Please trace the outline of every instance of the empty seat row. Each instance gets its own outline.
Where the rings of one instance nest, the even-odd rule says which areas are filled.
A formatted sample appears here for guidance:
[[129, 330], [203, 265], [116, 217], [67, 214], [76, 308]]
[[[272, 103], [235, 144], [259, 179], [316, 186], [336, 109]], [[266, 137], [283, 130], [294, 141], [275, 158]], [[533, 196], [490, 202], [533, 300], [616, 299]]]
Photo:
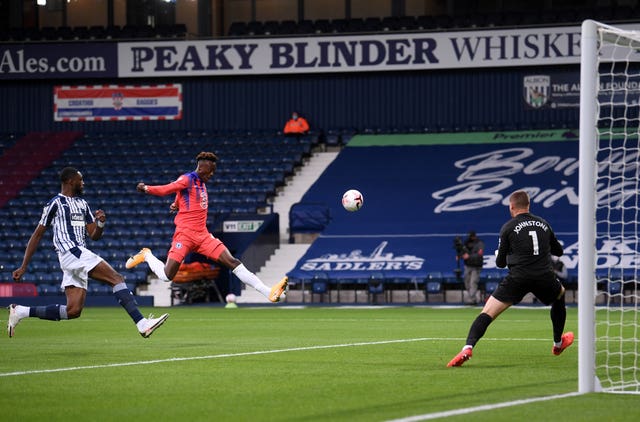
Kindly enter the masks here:
[[[48, 283], [43, 283], [37, 284], [37, 291], [39, 296], [53, 296], [64, 295], [64, 292], [61, 288], [59, 283]], [[86, 293], [91, 296], [102, 296], [113, 295], [113, 291], [111, 286], [104, 284], [90, 282]], [[136, 295], [137, 283], [126, 282], [129, 288]]]
[[563, 25], [580, 24], [584, 19], [595, 18], [604, 22], [632, 21], [640, 16], [640, 9], [627, 6], [617, 6], [615, 7], [602, 7], [573, 9], [543, 10], [537, 13], [513, 11], [486, 13], [474, 13], [409, 16], [367, 17], [367, 18], [302, 20], [298, 22], [292, 20], [276, 21], [265, 21], [233, 22], [228, 29], [228, 36], [269, 36], [303, 34], [360, 33], [374, 33], [394, 31], [436, 30], [546, 25]]
[[[291, 292], [301, 292], [300, 299], [305, 302], [307, 297], [313, 301], [316, 294], [321, 301], [340, 302], [356, 302], [363, 301], [362, 293], [366, 294], [364, 301], [373, 302], [380, 299], [389, 302], [399, 302], [414, 303], [423, 301], [430, 302], [462, 303], [463, 299], [464, 284], [460, 274], [452, 272], [431, 272], [417, 276], [395, 277], [388, 276], [381, 272], [373, 273], [367, 276], [352, 278], [332, 277], [330, 273], [319, 273], [307, 278], [289, 277], [289, 286], [290, 292], [287, 300], [296, 301], [296, 294]], [[486, 271], [480, 281], [480, 289], [485, 296], [493, 293], [505, 273], [498, 271]]]
[[182, 24], [176, 24], [172, 25], [161, 25], [153, 26], [149, 25], [99, 26], [83, 26], [71, 27], [67, 26], [34, 28], [11, 28], [0, 30], [0, 42], [38, 42], [106, 40], [173, 38], [177, 39], [185, 38], [187, 32], [186, 25]]
[[12, 133], [0, 133], [0, 155], [2, 155], [4, 151], [12, 147], [20, 137], [19, 135]]

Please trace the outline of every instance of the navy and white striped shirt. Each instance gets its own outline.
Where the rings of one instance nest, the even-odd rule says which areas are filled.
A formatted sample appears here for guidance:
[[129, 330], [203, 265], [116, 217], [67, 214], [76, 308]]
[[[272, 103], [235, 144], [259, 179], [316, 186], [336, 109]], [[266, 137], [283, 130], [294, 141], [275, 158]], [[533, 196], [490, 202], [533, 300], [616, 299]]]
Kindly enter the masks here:
[[44, 208], [39, 224], [48, 227], [53, 227], [53, 241], [55, 249], [59, 254], [78, 246], [86, 247], [86, 241], [87, 234], [86, 225], [94, 221], [94, 217], [88, 204], [84, 199], [77, 197], [69, 197], [59, 194], [51, 199]]

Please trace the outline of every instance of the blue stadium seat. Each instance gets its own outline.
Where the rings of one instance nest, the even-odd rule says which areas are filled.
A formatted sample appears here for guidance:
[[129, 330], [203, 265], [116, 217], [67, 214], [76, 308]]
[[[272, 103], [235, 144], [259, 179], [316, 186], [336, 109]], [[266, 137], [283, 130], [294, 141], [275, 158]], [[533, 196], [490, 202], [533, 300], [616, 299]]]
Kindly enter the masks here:
[[479, 289], [484, 292], [485, 297], [490, 296], [495, 290], [506, 273], [503, 271], [497, 270], [493, 271], [485, 270], [481, 271], [479, 285]]
[[42, 296], [52, 296], [63, 295], [64, 293], [61, 288], [59, 284], [38, 284], [37, 288], [38, 290], [38, 294]]
[[315, 295], [319, 295], [320, 299], [319, 300], [320, 302], [324, 302], [326, 297], [330, 303], [331, 299], [330, 301], [329, 283], [325, 273], [325, 280], [317, 278], [311, 281], [311, 301], [314, 302]]
[[278, 34], [280, 25], [278, 21], [273, 20], [269, 20], [262, 23], [262, 33], [265, 35], [271, 35]]
[[347, 31], [348, 23], [348, 19], [343, 18], [340, 18], [336, 19], [332, 19], [330, 22], [330, 32], [335, 33], [343, 33]]
[[296, 33], [301, 34], [311, 34], [315, 32], [314, 27], [313, 21], [306, 19], [299, 22], [296, 29]]
[[381, 19], [381, 29], [386, 32], [389, 31], [396, 31], [400, 29], [400, 17], [398, 16], [386, 16]]
[[136, 285], [141, 284], [146, 284], [147, 282], [147, 275], [148, 275], [146, 270], [138, 270], [136, 271], [130, 272], [126, 274], [126, 278], [127, 282], [128, 283]]
[[43, 40], [49, 40], [47, 41], [57, 40], [58, 36], [54, 27], [50, 26], [45, 26], [41, 28], [41, 35]]
[[121, 27], [118, 25], [110, 25], [105, 28], [104, 37], [104, 38], [109, 39], [117, 39], [121, 37]]
[[384, 301], [387, 301], [386, 278], [382, 272], [377, 272], [372, 274], [371, 274], [368, 280], [368, 302], [374, 304], [379, 303], [380, 295]]
[[72, 28], [68, 26], [59, 26], [56, 31], [58, 39], [65, 40], [73, 40], [74, 38], [74, 33]]
[[247, 23], [246, 31], [246, 35], [263, 35], [264, 33], [264, 27], [262, 22], [258, 21], [251, 21]]
[[607, 290], [610, 295], [616, 295], [621, 293], [622, 291], [622, 282], [618, 281], [609, 281], [607, 284]]
[[425, 286], [425, 293], [427, 302], [431, 301], [432, 297], [436, 295], [440, 296], [442, 298], [441, 301], [444, 302], [444, 292], [442, 284], [440, 280], [432, 280], [430, 281], [426, 281]]
[[86, 26], [77, 26], [73, 28], [73, 38], [79, 40], [86, 40], [90, 39], [90, 35], [89, 28]]
[[379, 32], [381, 29], [381, 19], [378, 17], [368, 17], [364, 19], [362, 30], [364, 32]]
[[347, 20], [347, 24], [345, 30], [345, 32], [352, 33], [357, 33], [365, 31], [365, 22], [363, 18], [352, 18]]
[[319, 19], [315, 20], [313, 25], [314, 29], [314, 32], [318, 34], [321, 33], [329, 33], [333, 32], [332, 26], [330, 21], [327, 19]]
[[[31, 277], [33, 282], [40, 284], [54, 284], [58, 282], [62, 277], [62, 273], [57, 272], [53, 273], [50, 271], [40, 270], [34, 271], [31, 267], [29, 272], [24, 275]], [[57, 264], [56, 267], [51, 267], [52, 270], [58, 268]]]
[[485, 292], [486, 295], [490, 295], [495, 291], [499, 284], [499, 281], [487, 281], [484, 288]]
[[113, 290], [112, 287], [106, 284], [90, 281], [89, 284], [87, 291], [88, 295], [109, 295], [113, 294]]
[[231, 209], [233, 213], [240, 214], [254, 214], [258, 211], [256, 206], [246, 205], [236, 205], [231, 208]]
[[329, 133], [325, 135], [325, 144], [329, 147], [337, 147], [341, 146], [341, 138], [339, 134], [335, 133]]

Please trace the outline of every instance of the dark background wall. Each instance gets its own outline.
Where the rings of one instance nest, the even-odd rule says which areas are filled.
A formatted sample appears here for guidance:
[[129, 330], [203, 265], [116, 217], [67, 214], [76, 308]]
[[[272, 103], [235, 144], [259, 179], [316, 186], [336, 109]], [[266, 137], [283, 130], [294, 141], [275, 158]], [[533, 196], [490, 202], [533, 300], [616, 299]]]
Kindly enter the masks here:
[[[578, 77], [578, 66], [545, 68], [513, 68], [464, 71], [394, 72], [274, 76], [197, 78], [156, 81], [135, 80], [134, 84], [163, 83], [181, 83], [183, 87], [183, 119], [179, 121], [145, 122], [53, 122], [53, 86], [83, 83], [78, 81], [9, 81], [0, 83], [0, 125], [2, 132], [21, 132], [54, 130], [111, 131], [135, 131], [196, 130], [209, 131], [281, 130], [292, 110], [296, 110], [308, 118], [313, 129], [323, 131], [332, 129], [353, 128], [360, 132], [366, 129], [381, 129], [385, 132], [415, 130], [472, 130], [568, 126], [578, 127], [578, 109], [533, 109], [527, 106], [523, 98], [523, 78], [527, 75], [551, 72], [568, 77]], [[89, 84], [102, 83], [95, 80]]]

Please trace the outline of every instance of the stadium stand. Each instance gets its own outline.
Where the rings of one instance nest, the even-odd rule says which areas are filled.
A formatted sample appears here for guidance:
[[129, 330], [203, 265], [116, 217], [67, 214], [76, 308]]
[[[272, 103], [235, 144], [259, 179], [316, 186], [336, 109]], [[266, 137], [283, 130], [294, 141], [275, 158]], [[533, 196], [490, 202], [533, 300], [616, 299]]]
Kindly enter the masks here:
[[85, 26], [78, 26], [74, 27], [64, 26], [55, 27], [51, 26], [44, 26], [40, 28], [14, 28], [0, 29], [0, 42], [65, 42], [76, 41], [101, 40], [150, 39], [184, 39], [187, 35], [187, 29], [184, 23], [164, 24], [155, 26], [149, 25], [127, 25], [123, 26], [115, 25], [110, 26], [94, 25], [89, 27]]
[[232, 22], [228, 29], [227, 34], [230, 36], [243, 36], [247, 34], [246, 22]]
[[75, 34], [72, 28], [68, 26], [59, 26], [56, 31], [57, 35], [57, 39], [66, 41], [75, 39]]
[[89, 28], [86, 26], [76, 26], [74, 27], [73, 28], [73, 39], [76, 40], [89, 40], [91, 37], [89, 32]]
[[2, 191], [0, 191], [0, 207], [4, 206], [8, 201], [14, 197], [53, 160], [60, 156], [81, 134], [77, 132], [32, 132], [19, 139], [0, 156], [0, 179], [2, 183]]
[[98, 25], [94, 25], [89, 27], [87, 36], [88, 35], [87, 39], [94, 40], [106, 39], [106, 29], [104, 26]]
[[[420, 145], [402, 145], [402, 135], [393, 135], [394, 142], [384, 146], [379, 142], [387, 135], [357, 135], [291, 211], [291, 228], [302, 227], [305, 233], [318, 228], [315, 239], [305, 254], [288, 274], [296, 283], [291, 288], [299, 288], [303, 279], [306, 287], [318, 272], [326, 274], [330, 281], [327, 286], [334, 292], [338, 292], [348, 301], [358, 301], [358, 293], [346, 295], [348, 291], [362, 290], [362, 284], [353, 280], [366, 280], [367, 302], [427, 300], [462, 304], [464, 286], [452, 244], [454, 237], [474, 228], [486, 241], [486, 253], [481, 285], [488, 295], [505, 272], [496, 268], [492, 253], [497, 247], [498, 232], [509, 216], [504, 200], [516, 187], [527, 186], [533, 191], [555, 196], [553, 201], [536, 200], [532, 201], [532, 212], [541, 214], [550, 222], [568, 250], [566, 259], [573, 260], [571, 247], [577, 240], [577, 210], [571, 202], [572, 193], [563, 186], [577, 186], [577, 172], [563, 172], [559, 182], [558, 173], [550, 167], [526, 176], [520, 171], [506, 169], [523, 166], [530, 162], [572, 162], [577, 160], [577, 142], [569, 141], [496, 144], [489, 142], [478, 144], [442, 144], [426, 142]], [[357, 187], [365, 197], [363, 208], [356, 212], [345, 212], [337, 199], [344, 190]], [[483, 157], [507, 157], [503, 154], [522, 154], [520, 159], [505, 158], [506, 162], [483, 161]], [[331, 218], [320, 225], [317, 210], [327, 208]], [[428, 139], [438, 139], [442, 134], [418, 135]], [[370, 146], [357, 140], [365, 138], [375, 140]], [[383, 280], [373, 287], [369, 280]], [[414, 141], [415, 135], [405, 135]], [[569, 265], [569, 272], [577, 270]]]
[[374, 304], [385, 303], [390, 301], [390, 292], [387, 286], [387, 278], [383, 272], [376, 271], [371, 274], [368, 279], [367, 286], [368, 298], [368, 302]]
[[[117, 270], [126, 276], [126, 281], [133, 286], [146, 283], [147, 270], [125, 271], [124, 263], [129, 255], [144, 246], [157, 250], [160, 258], [166, 252], [174, 230], [173, 217], [167, 209], [172, 199], [140, 195], [134, 189], [138, 180], [151, 184], [164, 184], [176, 179], [181, 174], [192, 170], [193, 159], [200, 151], [209, 149], [219, 154], [218, 174], [209, 184], [210, 208], [210, 226], [227, 217], [271, 212], [270, 202], [278, 189], [302, 162], [317, 142], [317, 135], [296, 139], [283, 139], [282, 135], [237, 136], [204, 134], [200, 132], [139, 134], [133, 133], [65, 133], [29, 134], [11, 145], [13, 135], [5, 135], [7, 150], [2, 156], [2, 181], [16, 180], [2, 191], [6, 206], [0, 207], [0, 235], [5, 241], [0, 250], [1, 266], [10, 269], [21, 262], [24, 248], [39, 219], [44, 204], [61, 189], [57, 175], [61, 168], [71, 165], [82, 171], [85, 181], [85, 197], [94, 210], [101, 208], [107, 212], [109, 227], [101, 241], [91, 243], [91, 249], [103, 257]], [[42, 240], [40, 249], [33, 259], [24, 281], [35, 283], [42, 295], [59, 294], [56, 256], [49, 233]], [[92, 296], [106, 293], [100, 285], [88, 290]], [[46, 139], [47, 150], [33, 149], [41, 146]], [[23, 166], [27, 158], [31, 165]]]
[[294, 28], [296, 34], [313, 34], [315, 31], [314, 26], [314, 22], [309, 19], [305, 19], [300, 21], [296, 24], [295, 30]]
[[[274, 36], [308, 34], [365, 33], [407, 31], [436, 31], [460, 29], [525, 26], [576, 25], [586, 19], [597, 15], [600, 22], [615, 23], [632, 21], [640, 15], [639, 9], [628, 5], [620, 5], [615, 7], [590, 7], [586, 6], [578, 11], [570, 9], [542, 10], [538, 13], [510, 11], [478, 13], [446, 14], [414, 16], [383, 16], [379, 17], [323, 19], [312, 20], [306, 19], [300, 20], [232, 22], [227, 29], [225, 35], [235, 37]], [[67, 26], [34, 28], [7, 28], [0, 30], [0, 42], [49, 42], [95, 40], [142, 39], [182, 39], [187, 37], [187, 29], [184, 23], [155, 25], [96, 26], [86, 27], [80, 26], [72, 28]]]
[[315, 295], [318, 295], [318, 302], [331, 302], [331, 297], [329, 287], [330, 282], [328, 277], [326, 273], [320, 272], [314, 276], [310, 283], [310, 288], [311, 302], [315, 302]]
[[14, 145], [21, 136], [21, 135], [13, 133], [0, 133], [0, 156], [8, 149]]
[[393, 16], [361, 18], [319, 19], [314, 21], [304, 20], [299, 22], [287, 21], [287, 25], [273, 21], [266, 22], [254, 21], [248, 23], [240, 22], [234, 22], [230, 25], [227, 35], [232, 36], [271, 36], [275, 35], [346, 33], [405, 31], [424, 31], [500, 27], [559, 25], [579, 25], [584, 19], [596, 16], [603, 22], [611, 23], [629, 21], [640, 16], [638, 9], [628, 6], [610, 7], [583, 7], [579, 12], [571, 9], [549, 10], [543, 10], [537, 13], [510, 11], [480, 13], [448, 14], [413, 16]]

